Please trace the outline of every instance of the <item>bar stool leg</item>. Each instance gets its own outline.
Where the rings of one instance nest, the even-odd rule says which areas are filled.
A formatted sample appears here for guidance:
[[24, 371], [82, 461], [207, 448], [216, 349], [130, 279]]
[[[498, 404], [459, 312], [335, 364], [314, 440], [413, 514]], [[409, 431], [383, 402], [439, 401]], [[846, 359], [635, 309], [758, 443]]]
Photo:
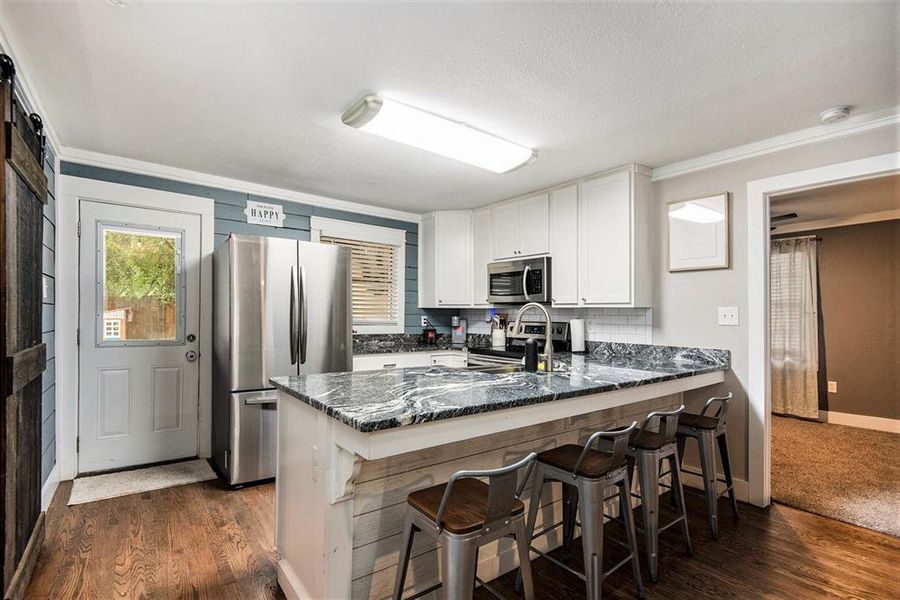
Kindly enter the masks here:
[[401, 549], [400, 553], [393, 597], [394, 600], [400, 600], [404, 589], [410, 555], [414, 537], [415, 529], [411, 516], [408, 511], [404, 525]]
[[631, 564], [637, 591], [638, 598], [644, 599], [644, 591], [640, 572], [638, 547], [637, 543], [631, 504], [631, 489], [630, 480], [627, 482], [622, 482], [618, 483], [619, 493], [620, 512], [622, 516], [626, 531], [626, 536], [631, 552]]
[[659, 476], [658, 464], [659, 458], [657, 452], [645, 451], [638, 451], [637, 456], [644, 531], [647, 550], [647, 558], [651, 581], [655, 583], [658, 579], [658, 514], [659, 494], [658, 490]]
[[686, 552], [690, 557], [693, 553], [692, 544], [690, 538], [686, 509], [683, 491], [683, 485], [677, 450], [676, 453], [670, 455], [668, 458], [670, 468], [672, 489], [671, 492], [678, 511], [682, 518], [681, 523]]
[[727, 439], [725, 433], [720, 433], [717, 439], [726, 483], [729, 487], [729, 494], [733, 516], [736, 520], [739, 517], [738, 508], [733, 482], [727, 443]]
[[522, 584], [526, 600], [534, 600], [533, 582], [530, 558], [530, 540], [527, 535], [524, 521], [521, 521], [516, 529], [515, 537], [518, 553], [520, 567], [519, 576], [522, 580]]
[[598, 482], [590, 482], [586, 480], [581, 480], [578, 487], [579, 497], [582, 508], [581, 538], [582, 538], [587, 596], [588, 600], [600, 600], [603, 558], [603, 524], [604, 520], [603, 507], [603, 486]]
[[577, 517], [578, 499], [577, 487], [566, 483], [562, 483], [563, 493], [563, 550], [565, 557], [570, 557], [575, 531]]
[[[538, 461], [534, 469], [532, 477], [532, 486], [529, 501], [529, 505], [528, 516], [526, 524], [526, 543], [529, 547], [534, 534], [536, 523], [537, 514], [540, 507], [540, 500], [543, 488], [545, 482], [544, 477], [545, 470], [542, 464]], [[516, 591], [521, 591], [523, 584], [523, 574], [520, 567], [514, 587]]]
[[707, 504], [709, 527], [713, 538], [718, 539], [717, 514], [718, 495], [717, 490], [717, 478], [715, 464], [715, 433], [711, 431], [701, 431], [698, 438], [698, 446], [703, 480]]
[[[680, 469], [683, 464], [683, 458], [685, 449], [686, 441], [686, 437], [682, 435], [678, 435], [676, 438], [677, 450], [677, 459], [676, 459]], [[670, 506], [677, 508], [677, 503], [676, 494], [673, 492], [670, 497]]]
[[443, 597], [448, 600], [471, 600], [473, 596], [477, 562], [477, 546], [470, 541], [463, 540], [455, 536], [443, 535], [441, 539], [442, 547], [441, 552]]

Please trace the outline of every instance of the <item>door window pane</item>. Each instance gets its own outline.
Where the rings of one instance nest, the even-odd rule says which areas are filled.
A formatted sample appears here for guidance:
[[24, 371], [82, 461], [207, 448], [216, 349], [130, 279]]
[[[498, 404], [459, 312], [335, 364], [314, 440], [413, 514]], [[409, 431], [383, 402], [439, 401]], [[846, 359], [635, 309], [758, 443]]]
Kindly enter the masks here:
[[98, 318], [100, 344], [133, 343], [176, 343], [180, 341], [183, 320], [182, 295], [183, 289], [182, 266], [182, 232], [159, 230], [116, 225], [100, 224], [99, 233], [102, 298]]

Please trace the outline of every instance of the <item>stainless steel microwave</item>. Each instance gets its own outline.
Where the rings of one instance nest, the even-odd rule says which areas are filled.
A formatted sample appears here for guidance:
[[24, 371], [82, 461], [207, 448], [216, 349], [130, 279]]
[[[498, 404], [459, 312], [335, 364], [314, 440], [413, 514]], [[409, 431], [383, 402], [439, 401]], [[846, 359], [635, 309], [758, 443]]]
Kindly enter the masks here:
[[488, 287], [488, 300], [492, 303], [521, 303], [530, 302], [549, 303], [551, 299], [550, 285], [551, 279], [551, 257], [538, 257], [532, 258], [490, 263], [487, 267]]

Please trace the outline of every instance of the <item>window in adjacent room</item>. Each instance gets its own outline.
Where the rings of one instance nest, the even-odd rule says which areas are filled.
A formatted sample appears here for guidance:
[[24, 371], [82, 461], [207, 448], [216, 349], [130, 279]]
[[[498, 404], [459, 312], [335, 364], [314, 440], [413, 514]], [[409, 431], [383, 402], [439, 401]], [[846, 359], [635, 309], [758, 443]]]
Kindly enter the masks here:
[[405, 230], [356, 223], [316, 217], [311, 217], [311, 236], [313, 241], [350, 247], [352, 258], [353, 329], [357, 333], [404, 333], [405, 269]]

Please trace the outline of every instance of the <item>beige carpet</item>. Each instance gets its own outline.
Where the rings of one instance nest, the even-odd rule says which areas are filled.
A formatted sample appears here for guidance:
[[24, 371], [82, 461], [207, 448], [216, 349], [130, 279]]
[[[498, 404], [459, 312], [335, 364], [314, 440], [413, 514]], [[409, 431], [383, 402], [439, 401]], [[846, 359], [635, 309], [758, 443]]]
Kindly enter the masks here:
[[217, 478], [206, 459], [198, 459], [146, 468], [79, 478], [74, 480], [68, 502], [68, 506], [89, 502], [204, 481]]
[[775, 501], [810, 512], [900, 537], [900, 435], [891, 433], [831, 424], [813, 422], [772, 415], [772, 497]]

